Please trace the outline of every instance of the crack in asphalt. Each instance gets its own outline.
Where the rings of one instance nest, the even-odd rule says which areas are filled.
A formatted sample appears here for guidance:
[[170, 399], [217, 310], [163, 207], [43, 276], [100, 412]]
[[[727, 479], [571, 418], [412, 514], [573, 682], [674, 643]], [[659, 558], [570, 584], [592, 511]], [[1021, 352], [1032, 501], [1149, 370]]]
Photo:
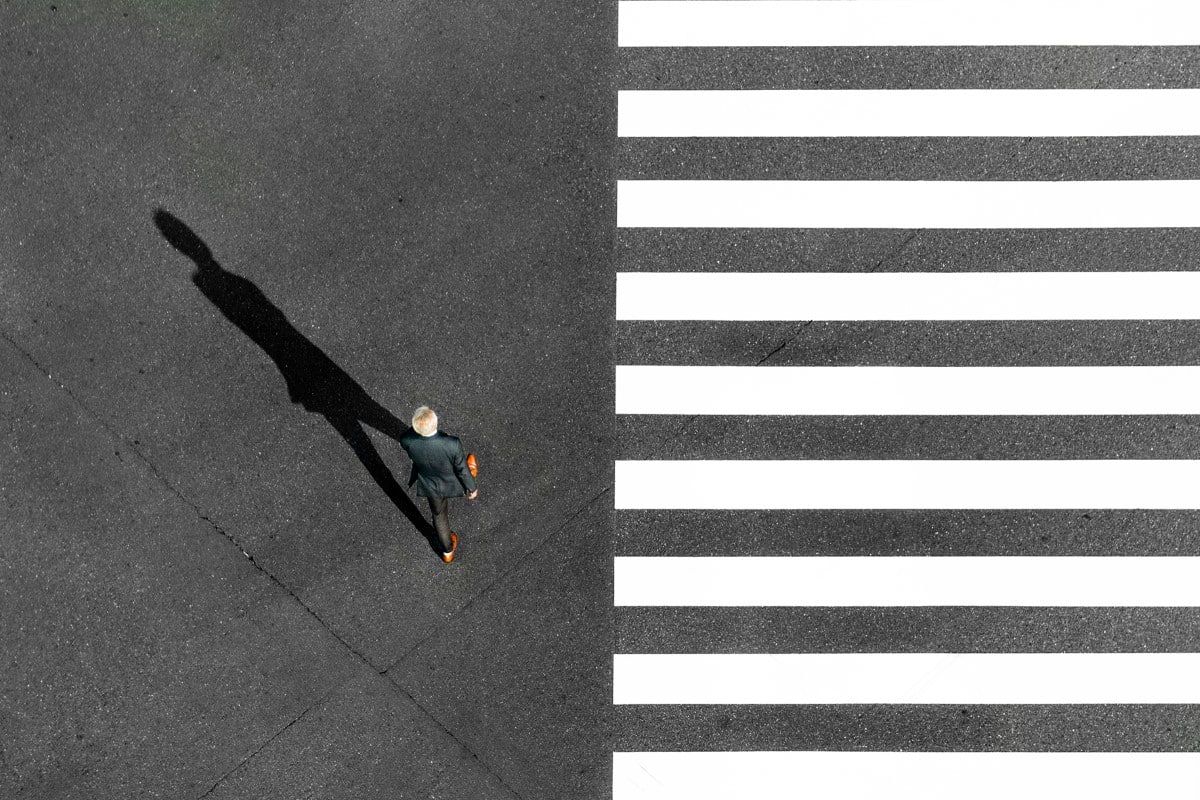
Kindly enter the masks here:
[[[435, 628], [392, 662], [390, 666], [380, 672], [394, 688], [407, 698], [430, 719], [434, 721], [445, 733], [520, 800], [524, 800], [524, 796], [513, 787], [474, 750], [464, 742], [445, 724], [392, 676], [389, 672], [407, 659], [426, 643], [441, 633], [440, 629]], [[460, 607], [449, 615], [448, 621], [462, 614], [473, 606], [476, 601], [519, 569], [531, 553], [536, 552], [595, 504], [601, 497], [613, 490], [614, 484], [610, 483], [573, 512], [556, 528], [531, 547], [512, 565], [479, 590]]]
[[815, 320], [808, 320], [797, 327], [793, 333], [776, 347], [761, 358], [754, 365], [759, 366], [784, 349], [800, 335], [804, 329], [812, 325]]
[[[244, 548], [238, 537], [213, 520], [166, 478], [140, 448], [97, 413], [67, 385], [8, 333], [0, 330], [0, 337], [41, 375], [66, 394], [75, 405], [112, 438], [135, 455], [164, 488], [181, 501], [212, 529], [237, 548], [252, 565], [291, 598], [347, 651], [379, 675], [386, 678], [394, 689], [409, 700], [517, 798], [523, 797], [475, 752], [464, 744], [438, 717], [427, 709], [388, 673], [441, 632], [436, 629], [420, 640], [389, 665], [381, 669], [337, 633], [302, 599]], [[518, 570], [531, 553], [543, 547], [615, 487], [610, 483], [573, 512], [556, 528], [539, 541], [510, 566], [472, 596], [449, 617], [454, 619], [473, 607], [474, 603]], [[200, 798], [207, 798], [223, 783], [317, 707], [326, 701], [333, 691], [316, 700], [283, 726], [214, 783]], [[869, 271], [874, 272], [896, 258], [923, 232], [916, 229], [892, 251], [877, 262]], [[812, 324], [811, 320], [799, 326], [794, 333], [758, 360], [755, 365], [762, 365], [784, 350], [800, 336], [804, 329]], [[1101, 88], [1137, 57], [1127, 60], [1118, 57], [1114, 63], [1103, 70], [1093, 89]], [[1003, 169], [1019, 158], [1016, 154], [997, 169]], [[696, 417], [686, 419], [684, 425]]]
[[474, 750], [461, 741], [450, 728], [428, 709], [423, 705], [409, 692], [385, 674], [381, 673], [390, 685], [430, 719], [448, 736], [466, 752], [489, 774], [496, 778], [512, 795], [520, 800], [525, 800], [525, 797], [512, 786]]
[[33, 354], [23, 347], [6, 332], [0, 329], [0, 337], [18, 354], [22, 357], [42, 375], [70, 397], [72, 401], [82, 409], [108, 433], [126, 444], [125, 440], [108, 425], [67, 386], [61, 381], [54, 378], [51, 372], [36, 359]]
[[893, 250], [882, 258], [866, 272], [873, 273], [878, 271], [883, 265], [899, 256], [911, 243], [921, 235], [924, 229], [915, 229]]
[[[1100, 73], [1097, 80], [1091, 89], [1099, 89], [1124, 67], [1140, 59], [1143, 54], [1137, 54], [1127, 59], [1117, 56], [1113, 64], [1105, 67]], [[868, 272], [877, 272], [882, 266], [898, 257], [910, 244], [924, 233], [924, 229], [916, 229], [911, 232], [894, 250], [886, 255], [875, 264]], [[1025, 137], [1017, 148], [1012, 158], [1006, 160], [993, 170], [993, 174], [998, 170], [1003, 170], [1019, 159], [1021, 148], [1029, 144], [1034, 137]], [[780, 352], [798, 336], [799, 330], [794, 335], [769, 352], [756, 362], [756, 366], [762, 364]], [[801, 329], [812, 323], [809, 321]]]
[[166, 478], [133, 441], [127, 438], [96, 412], [63, 382], [53, 378], [52, 374], [31, 354], [6, 333], [0, 330], [0, 336], [42, 374], [70, 397], [72, 401], [110, 436], [134, 454], [164, 488], [193, 511], [196, 516], [238, 549], [254, 568], [285, 592], [327, 632], [347, 650], [378, 674], [382, 672], [371, 661], [334, 631], [323, 619], [280, 579], [255, 559], [235, 536], [216, 522]]
[[[813, 324], [815, 320], [808, 320], [799, 325], [791, 334], [770, 351], [755, 362], [754, 366], [760, 366], [775, 355], [783, 350], [797, 338], [805, 329]], [[679, 441], [686, 433], [690, 425], [705, 415], [697, 414], [684, 415], [669, 437], [670, 441]]]
[[[251, 565], [290, 597], [348, 652], [385, 680], [392, 689], [406, 698], [519, 800], [524, 797], [477, 753], [463, 742], [436, 716], [427, 709], [391, 676], [386, 675], [387, 671], [401, 662], [417, 648], [439, 633], [436, 628], [389, 666], [381, 669], [337, 633], [288, 586], [260, 563], [246, 550], [235, 536], [213, 520], [171, 483], [144, 454], [140, 449], [97, 413], [62, 381], [54, 378], [41, 362], [4, 331], [0, 329], [0, 337], [23, 358], [69, 397], [74, 404], [111, 437], [134, 454], [164, 488], [189, 508], [214, 531], [238, 549]], [[476, 600], [515, 571], [526, 559], [530, 553], [536, 551], [594, 504], [601, 497], [613, 489], [611, 482], [568, 516], [565, 521], [526, 552], [510, 567], [478, 591], [461, 607], [451, 614], [451, 619], [469, 608]], [[219, 778], [201, 798], [208, 796], [225, 780], [311, 710], [329, 697], [337, 687], [311, 705], [232, 769]]]
[[[293, 719], [268, 738], [252, 752], [248, 754], [236, 765], [225, 773], [202, 795], [196, 800], [203, 800], [208, 797], [224, 782], [274, 742], [315, 708], [321, 705], [341, 687], [338, 685], [311, 704]], [[465, 745], [435, 716], [431, 713], [403, 688], [379, 672], [380, 677], [384, 678], [392, 689], [398, 692], [406, 698], [470, 755], [475, 761], [504, 786], [519, 800], [526, 799], [510, 785], [476, 753]]]
[[[530, 554], [540, 549], [592, 506], [600, 498], [614, 489], [614, 484], [610, 483], [568, 516], [560, 525], [536, 543], [517, 559], [514, 564], [498, 575], [474, 594], [461, 606], [450, 614], [447, 621], [451, 620], [471, 608], [476, 601], [522, 566]], [[439, 630], [435, 629], [411, 646], [379, 673], [386, 676], [388, 672], [405, 660], [424, 644], [439, 634]]]
[[247, 755], [236, 765], [225, 773], [201, 796], [196, 800], [202, 800], [210, 795], [224, 782], [232, 775], [239, 770], [306, 715], [313, 709], [325, 702], [336, 690], [335, 688], [311, 704], [298, 715], [267, 739], [252, 752]]

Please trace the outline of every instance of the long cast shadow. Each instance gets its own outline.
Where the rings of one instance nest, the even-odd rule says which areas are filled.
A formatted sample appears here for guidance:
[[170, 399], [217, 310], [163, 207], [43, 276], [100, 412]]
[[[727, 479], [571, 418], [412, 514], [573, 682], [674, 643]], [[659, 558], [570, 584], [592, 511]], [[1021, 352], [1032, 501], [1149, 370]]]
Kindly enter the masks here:
[[273, 304], [253, 282], [221, 267], [204, 241], [180, 220], [165, 210], [159, 209], [154, 213], [154, 222], [166, 240], [196, 264], [191, 280], [207, 299], [271, 358], [286, 381], [290, 399], [310, 412], [321, 414], [348, 444], [376, 483], [425, 538], [435, 552], [441, 552], [436, 532], [396, 480], [372, 443], [363, 426], [367, 425], [398, 441], [408, 426], [376, 401], [355, 381], [319, 348], [293, 327], [280, 309]]

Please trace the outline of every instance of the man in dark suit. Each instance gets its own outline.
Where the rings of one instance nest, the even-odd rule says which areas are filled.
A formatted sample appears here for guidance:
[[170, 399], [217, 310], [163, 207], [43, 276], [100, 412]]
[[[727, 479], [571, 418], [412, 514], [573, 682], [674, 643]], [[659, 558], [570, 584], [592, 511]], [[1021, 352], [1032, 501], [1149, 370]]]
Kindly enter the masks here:
[[400, 443], [413, 462], [408, 486], [416, 483], [418, 495], [427, 498], [443, 551], [442, 560], [448, 564], [453, 560], [457, 546], [457, 535], [450, 530], [448, 520], [448, 498], [466, 496], [468, 500], [474, 500], [478, 495], [476, 484], [468, 466], [463, 446], [457, 437], [438, 431], [436, 413], [430, 408], [422, 405], [414, 412], [411, 428], [401, 436]]

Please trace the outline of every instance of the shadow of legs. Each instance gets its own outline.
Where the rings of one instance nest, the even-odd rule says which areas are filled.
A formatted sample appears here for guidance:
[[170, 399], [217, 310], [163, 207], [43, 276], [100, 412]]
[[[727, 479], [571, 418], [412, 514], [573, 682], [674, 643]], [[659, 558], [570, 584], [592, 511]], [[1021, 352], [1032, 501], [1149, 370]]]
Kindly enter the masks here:
[[364, 423], [398, 441], [408, 426], [377, 402], [346, 372], [292, 325], [283, 312], [249, 279], [226, 270], [216, 261], [206, 243], [178, 218], [161, 208], [154, 213], [154, 222], [165, 239], [194, 263], [193, 283], [212, 304], [270, 357], [286, 381], [290, 399], [308, 411], [323, 415], [353, 450], [372, 478], [438, 553], [442, 552], [434, 530], [394, 478], [362, 427]]
[[425, 519], [404, 489], [395, 479], [358, 420], [350, 415], [326, 416], [328, 421], [351, 448], [373, 479], [404, 515], [425, 538], [434, 552], [440, 554], [442, 551], [436, 531]]

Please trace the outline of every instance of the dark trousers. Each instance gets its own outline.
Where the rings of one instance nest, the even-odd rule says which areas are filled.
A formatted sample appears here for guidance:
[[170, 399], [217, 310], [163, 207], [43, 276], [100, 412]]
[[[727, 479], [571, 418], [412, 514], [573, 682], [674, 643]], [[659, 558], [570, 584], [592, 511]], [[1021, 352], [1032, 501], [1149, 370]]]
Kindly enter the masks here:
[[452, 549], [451, 532], [448, 521], [448, 498], [442, 497], [427, 497], [429, 505], [433, 517], [433, 521], [444, 552], [448, 552]]

